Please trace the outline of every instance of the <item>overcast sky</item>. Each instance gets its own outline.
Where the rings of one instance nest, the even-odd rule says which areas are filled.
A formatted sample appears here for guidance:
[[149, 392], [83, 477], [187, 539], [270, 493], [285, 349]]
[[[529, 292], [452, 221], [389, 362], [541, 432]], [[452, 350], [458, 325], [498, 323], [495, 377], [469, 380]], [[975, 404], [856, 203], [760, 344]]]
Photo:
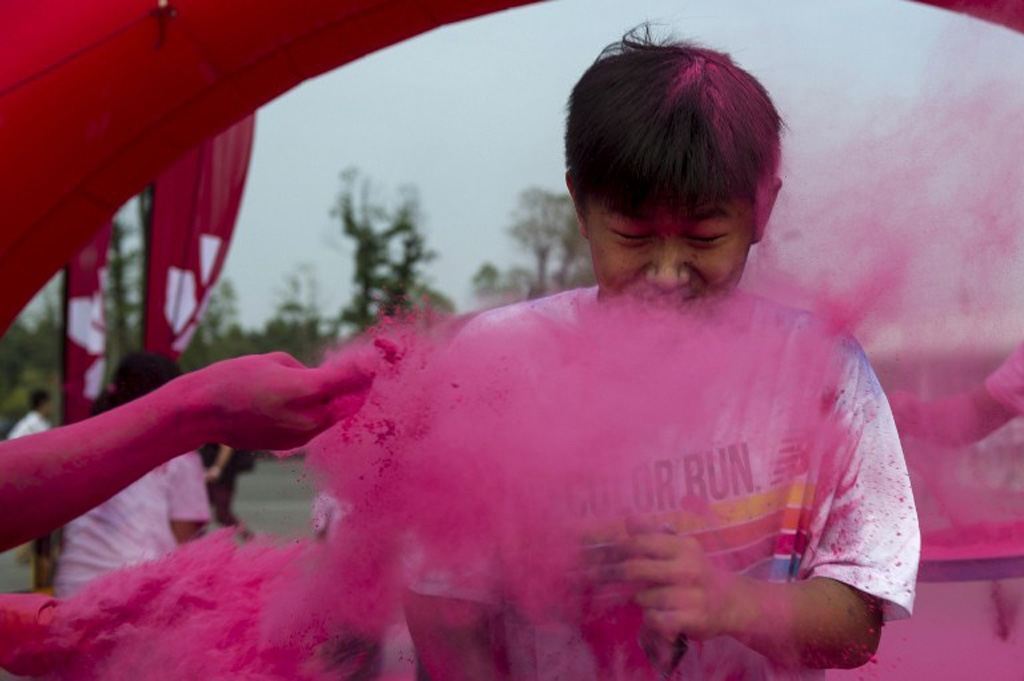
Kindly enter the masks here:
[[519, 192], [532, 184], [559, 191], [564, 170], [561, 141], [566, 97], [577, 78], [604, 46], [641, 21], [657, 22], [673, 34], [728, 51], [767, 85], [788, 123], [788, 149], [827, 135], [840, 135], [872, 119], [880, 102], [913, 95], [939, 42], [953, 26], [970, 21], [916, 3], [889, 0], [554, 0], [446, 27], [373, 54], [298, 87], [258, 111], [253, 159], [239, 223], [224, 274], [238, 286], [242, 323], [256, 325], [272, 312], [284, 275], [302, 262], [312, 265], [321, 284], [321, 307], [330, 314], [344, 304], [351, 292], [351, 248], [337, 249], [339, 228], [329, 215], [342, 169], [354, 165], [379, 184], [384, 197], [406, 182], [419, 187], [429, 243], [441, 256], [428, 268], [435, 285], [465, 309], [472, 307], [469, 279], [484, 260], [506, 265], [518, 257], [504, 233]]

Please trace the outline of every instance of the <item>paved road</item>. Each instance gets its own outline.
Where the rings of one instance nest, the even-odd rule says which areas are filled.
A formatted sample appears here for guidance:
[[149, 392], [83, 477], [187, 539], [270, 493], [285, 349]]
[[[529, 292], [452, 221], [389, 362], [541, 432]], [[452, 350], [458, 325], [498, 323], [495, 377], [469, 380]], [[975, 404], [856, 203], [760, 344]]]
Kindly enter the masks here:
[[[300, 461], [287, 461], [267, 460], [258, 462], [254, 471], [239, 478], [235, 507], [236, 512], [254, 531], [289, 536], [299, 536], [309, 532], [310, 507], [313, 493], [308, 480], [305, 476]], [[30, 587], [30, 575], [29, 566], [16, 562], [14, 550], [0, 554], [0, 592], [24, 591]]]

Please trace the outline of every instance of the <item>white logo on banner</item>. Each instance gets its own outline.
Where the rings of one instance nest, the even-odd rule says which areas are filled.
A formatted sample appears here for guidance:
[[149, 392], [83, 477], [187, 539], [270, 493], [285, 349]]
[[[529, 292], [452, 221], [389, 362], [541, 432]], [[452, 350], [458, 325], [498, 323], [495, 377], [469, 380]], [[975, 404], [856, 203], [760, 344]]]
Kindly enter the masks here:
[[168, 270], [167, 275], [166, 297], [164, 304], [165, 317], [175, 336], [179, 335], [192, 318], [198, 306], [196, 297], [197, 287], [194, 272], [171, 266]]
[[68, 302], [66, 325], [66, 332], [68, 340], [80, 347], [95, 358], [84, 374], [82, 396], [89, 400], [95, 400], [100, 394], [104, 386], [105, 365], [104, 354], [106, 337], [103, 292], [107, 286], [107, 268], [101, 268], [97, 273], [99, 289], [90, 296], [79, 296], [71, 298]]
[[69, 299], [68, 307], [67, 332], [69, 338], [91, 355], [102, 354], [105, 348], [105, 326], [103, 314], [103, 302], [101, 293], [97, 291], [90, 297], [82, 296]]
[[103, 382], [105, 371], [105, 361], [103, 356], [96, 358], [84, 376], [84, 386], [83, 393], [85, 397], [91, 400], [95, 400], [100, 394], [103, 388]]
[[196, 331], [200, 320], [208, 304], [211, 291], [210, 285], [214, 267], [223, 245], [223, 240], [216, 235], [202, 234], [199, 241], [200, 269], [200, 283], [204, 290], [202, 302], [197, 299], [199, 290], [194, 271], [173, 267], [168, 268], [166, 294], [164, 306], [165, 318], [170, 326], [175, 337], [171, 348], [181, 354], [186, 349]]
[[213, 270], [215, 264], [223, 242], [221, 238], [215, 235], [203, 234], [200, 237], [200, 269], [201, 281], [204, 287], [209, 285]]

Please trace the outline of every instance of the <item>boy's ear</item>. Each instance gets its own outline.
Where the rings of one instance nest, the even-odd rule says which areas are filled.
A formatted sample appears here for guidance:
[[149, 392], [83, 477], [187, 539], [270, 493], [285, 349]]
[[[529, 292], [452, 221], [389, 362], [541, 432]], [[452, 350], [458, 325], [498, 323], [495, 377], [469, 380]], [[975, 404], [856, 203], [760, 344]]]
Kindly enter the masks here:
[[763, 238], [766, 226], [770, 218], [782, 185], [782, 179], [773, 175], [770, 180], [763, 181], [757, 192], [754, 209], [755, 229], [754, 243], [758, 242]]
[[566, 187], [573, 203], [578, 225], [579, 231], [582, 237], [586, 239], [589, 238], [587, 232], [583, 211], [577, 199], [574, 183], [568, 171], [566, 171], [565, 176]]

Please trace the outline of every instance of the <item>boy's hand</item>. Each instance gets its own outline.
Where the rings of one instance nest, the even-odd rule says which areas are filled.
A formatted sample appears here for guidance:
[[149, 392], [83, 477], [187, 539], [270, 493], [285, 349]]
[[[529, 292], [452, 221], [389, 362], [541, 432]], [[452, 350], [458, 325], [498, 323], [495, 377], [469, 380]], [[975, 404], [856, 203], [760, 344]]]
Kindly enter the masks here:
[[715, 566], [695, 539], [674, 534], [671, 528], [633, 527], [630, 538], [616, 546], [617, 556], [597, 568], [598, 581], [632, 585], [635, 590], [633, 600], [642, 610], [644, 629], [640, 637], [649, 659], [665, 671], [675, 665], [661, 666], [661, 660], [679, 661], [672, 653], [687, 639], [704, 640], [725, 634], [784, 666], [806, 666], [814, 668], [852, 668], [865, 663], [877, 649], [882, 623], [882, 609], [878, 600], [840, 582], [826, 578], [813, 578], [795, 583], [773, 584], [730, 573]]
[[[721, 635], [738, 635], [746, 608], [742, 588], [745, 580], [715, 567], [695, 539], [678, 535], [672, 527], [631, 519], [626, 523], [630, 537], [622, 541], [600, 545], [601, 551], [589, 551], [589, 570], [597, 596], [596, 603], [611, 608], [628, 601], [638, 606], [642, 620], [639, 642], [647, 661], [664, 674], [671, 673], [684, 658], [690, 639], [705, 640]], [[600, 606], [592, 615], [602, 616]]]
[[632, 600], [642, 608], [645, 627], [667, 644], [675, 645], [681, 635], [698, 641], [737, 631], [744, 609], [740, 597], [741, 578], [714, 567], [696, 539], [658, 531], [643, 530], [635, 533], [622, 547], [627, 559], [608, 568], [614, 580], [636, 584], [638, 590]]
[[750, 614], [745, 592], [749, 580], [714, 566], [697, 539], [677, 534], [674, 528], [636, 517], [627, 520], [628, 538], [604, 549], [600, 560], [591, 562], [598, 584], [618, 585], [620, 594], [624, 585], [632, 595], [631, 600], [642, 609], [648, 639], [653, 635], [664, 643], [675, 647], [681, 637], [703, 640], [722, 635], [735, 635], [741, 632]]

